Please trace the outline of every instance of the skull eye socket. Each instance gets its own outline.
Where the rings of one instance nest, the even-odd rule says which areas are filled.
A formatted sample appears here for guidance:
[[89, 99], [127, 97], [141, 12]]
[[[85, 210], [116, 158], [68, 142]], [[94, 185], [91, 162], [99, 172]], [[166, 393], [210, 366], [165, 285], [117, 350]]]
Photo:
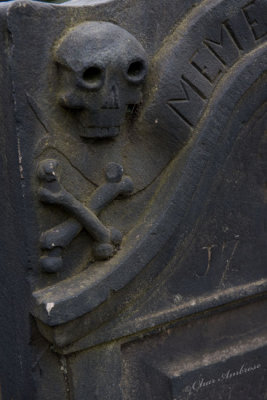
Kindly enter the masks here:
[[130, 63], [127, 70], [127, 77], [129, 81], [136, 83], [140, 83], [145, 78], [147, 70], [145, 62], [142, 60], [137, 60]]
[[96, 66], [90, 66], [83, 72], [82, 77], [83, 81], [87, 84], [86, 85], [92, 88], [98, 88], [102, 85], [103, 79], [103, 71], [100, 67]]

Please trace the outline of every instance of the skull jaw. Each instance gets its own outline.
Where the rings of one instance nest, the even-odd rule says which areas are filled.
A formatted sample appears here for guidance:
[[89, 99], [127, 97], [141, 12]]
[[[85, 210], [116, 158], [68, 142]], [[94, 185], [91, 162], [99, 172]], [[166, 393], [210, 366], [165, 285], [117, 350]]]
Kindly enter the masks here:
[[79, 136], [83, 138], [94, 139], [110, 138], [118, 136], [120, 132], [120, 127], [118, 126], [115, 126], [111, 127], [83, 127], [83, 131], [82, 129]]
[[125, 109], [103, 109], [95, 111], [84, 110], [77, 115], [76, 116], [80, 126], [79, 136], [83, 138], [99, 139], [116, 137], [120, 132], [120, 127], [124, 121], [125, 115]]

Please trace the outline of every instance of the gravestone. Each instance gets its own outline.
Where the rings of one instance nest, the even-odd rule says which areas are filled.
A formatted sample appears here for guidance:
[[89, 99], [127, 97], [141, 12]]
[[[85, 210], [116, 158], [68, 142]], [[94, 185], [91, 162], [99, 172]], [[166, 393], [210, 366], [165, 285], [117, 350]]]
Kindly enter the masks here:
[[1, 169], [0, 218], [1, 222], [0, 315], [0, 399], [84, 400], [267, 400], [267, 328], [266, 324], [267, 250], [267, 0], [97, 0], [45, 2], [20, 0], [0, 3]]

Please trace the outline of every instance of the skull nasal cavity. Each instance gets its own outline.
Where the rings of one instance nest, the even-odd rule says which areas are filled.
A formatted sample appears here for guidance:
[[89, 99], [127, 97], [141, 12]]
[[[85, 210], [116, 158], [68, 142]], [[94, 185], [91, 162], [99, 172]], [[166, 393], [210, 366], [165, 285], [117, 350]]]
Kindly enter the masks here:
[[119, 97], [118, 90], [116, 86], [117, 85], [112, 85], [108, 93], [107, 94], [107, 98], [104, 104], [103, 108], [107, 109], [110, 108], [119, 108]]

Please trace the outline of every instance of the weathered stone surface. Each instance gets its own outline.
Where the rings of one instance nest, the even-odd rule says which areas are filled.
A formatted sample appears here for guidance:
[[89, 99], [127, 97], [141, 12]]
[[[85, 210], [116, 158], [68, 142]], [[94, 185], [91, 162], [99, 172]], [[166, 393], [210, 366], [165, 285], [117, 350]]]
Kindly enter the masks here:
[[3, 363], [0, 379], [3, 399], [155, 399], [159, 400], [212, 399], [263, 399], [267, 396], [266, 375], [266, 320], [267, 198], [266, 74], [267, 58], [267, 4], [265, 0], [202, 0], [73, 1], [57, 4], [29, 1], [2, 2], [0, 8], [1, 84], [1, 168], [3, 191], [0, 196], [3, 233], [1, 243], [1, 318]]
[[204, 320], [192, 321], [177, 328], [170, 328], [159, 335], [147, 340], [139, 340], [123, 346], [124, 369], [122, 383], [124, 399], [188, 399], [212, 399], [218, 396], [219, 399], [235, 398], [254, 399], [263, 399], [266, 393], [266, 385], [264, 381], [266, 374], [266, 349], [264, 345], [266, 336], [266, 326], [261, 319], [262, 312], [266, 306], [266, 301], [227, 312], [227, 318], [225, 313], [210, 316]]

